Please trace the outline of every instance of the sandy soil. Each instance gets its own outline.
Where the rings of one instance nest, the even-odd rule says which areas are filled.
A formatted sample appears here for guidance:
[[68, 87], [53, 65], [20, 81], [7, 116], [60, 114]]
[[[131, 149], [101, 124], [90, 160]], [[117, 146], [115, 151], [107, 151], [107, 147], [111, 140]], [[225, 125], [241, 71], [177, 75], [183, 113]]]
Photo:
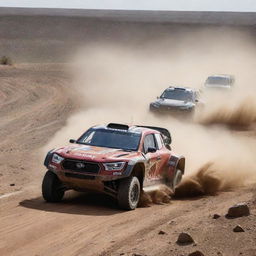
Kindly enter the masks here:
[[[0, 67], [1, 120], [0, 193], [5, 195], [0, 197], [0, 255], [151, 255], [186, 255], [198, 249], [207, 255], [223, 255], [230, 256], [241, 255], [256, 256], [256, 250], [256, 219], [255, 188], [242, 188], [235, 191], [226, 192], [213, 197], [203, 197], [190, 200], [174, 200], [169, 204], [152, 206], [148, 208], [142, 208], [129, 212], [120, 211], [113, 199], [100, 195], [90, 195], [70, 193], [61, 204], [49, 204], [44, 202], [41, 196], [40, 187], [41, 179], [45, 170], [42, 164], [43, 157], [39, 150], [59, 128], [63, 126], [68, 116], [76, 107], [68, 92], [70, 77], [66, 64], [26, 64], [12, 67]], [[228, 208], [235, 203], [244, 201], [248, 202], [251, 209], [251, 216], [231, 220], [224, 217]], [[189, 232], [197, 243], [193, 245], [181, 246], [176, 244], [178, 234], [183, 231]], [[235, 233], [231, 230], [238, 224], [246, 230], [242, 233]], [[211, 217], [216, 213], [221, 214], [220, 218], [216, 220]], [[167, 233], [162, 235], [157, 233], [161, 230]], [[14, 190], [19, 192], [9, 196]]]
[[[252, 202], [253, 192], [248, 190], [224, 193], [216, 197], [201, 198], [196, 200], [173, 201], [170, 205], [156, 205], [149, 208], [141, 208], [131, 212], [122, 212], [116, 209], [116, 205], [109, 199], [102, 196], [78, 196], [72, 197], [57, 205], [44, 203], [37, 190], [30, 190], [22, 195], [0, 201], [2, 212], [1, 210], [0, 237], [0, 249], [1, 255], [135, 255], [135, 253], [142, 255], [186, 255], [195, 250], [200, 250], [207, 255], [255, 255], [256, 251], [255, 242], [255, 221], [256, 207]], [[227, 207], [238, 201], [250, 201], [252, 216], [231, 220], [224, 217]], [[178, 235], [182, 231], [190, 232], [196, 242], [196, 245], [180, 246], [175, 243]], [[235, 233], [231, 230], [239, 223], [246, 231], [243, 233]], [[214, 213], [218, 213], [222, 216], [216, 220], [211, 217]], [[157, 234], [161, 230], [167, 233], [163, 235]]]
[[49, 139], [49, 137], [53, 134], [65, 123], [65, 119], [74, 107], [74, 105], [66, 92], [69, 83], [69, 79], [65, 70], [65, 65], [53, 64], [46, 64], [44, 65], [34, 64], [12, 66], [10, 67], [0, 66], [0, 113], [1, 119], [0, 128], [0, 134], [1, 140], [0, 145], [0, 195], [7, 192], [17, 191], [43, 174], [41, 166], [44, 157], [39, 153], [38, 149], [44, 145]]

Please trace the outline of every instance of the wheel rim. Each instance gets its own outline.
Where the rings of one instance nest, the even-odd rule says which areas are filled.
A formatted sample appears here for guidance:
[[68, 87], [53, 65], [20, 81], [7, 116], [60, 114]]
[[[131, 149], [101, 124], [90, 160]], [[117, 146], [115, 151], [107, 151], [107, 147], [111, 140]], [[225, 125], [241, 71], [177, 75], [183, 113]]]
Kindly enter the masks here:
[[180, 182], [182, 178], [182, 175], [179, 171], [174, 180], [173, 188], [175, 189], [175, 188]]
[[176, 185], [178, 185], [180, 183], [182, 176], [180, 173], [177, 178]]
[[139, 188], [137, 184], [133, 184], [135, 185], [133, 186], [130, 194], [130, 199], [132, 204], [136, 204], [138, 202], [139, 194]]

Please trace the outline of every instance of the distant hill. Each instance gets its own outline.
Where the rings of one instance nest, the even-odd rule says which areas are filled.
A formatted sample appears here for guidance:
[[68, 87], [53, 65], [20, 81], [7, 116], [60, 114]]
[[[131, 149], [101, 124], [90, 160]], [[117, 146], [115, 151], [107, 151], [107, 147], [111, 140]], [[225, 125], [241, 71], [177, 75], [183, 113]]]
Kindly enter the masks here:
[[251, 13], [247, 12], [209, 12], [173, 11], [158, 11], [126, 10], [102, 10], [80, 9], [65, 9], [43, 8], [0, 8], [0, 15], [32, 15], [55, 16], [75, 17], [94, 18], [119, 21], [142, 22], [174, 23], [212, 24], [231, 25], [256, 25], [256, 13], [254, 12]]
[[104, 43], [116, 43], [141, 47], [147, 42], [154, 44], [158, 41], [177, 34], [197, 31], [202, 29], [213, 30], [229, 27], [255, 34], [256, 22], [256, 13], [184, 12], [146, 11], [128, 11], [106, 10], [83, 10], [49, 9], [9, 8], [0, 8], [0, 55], [6, 55], [11, 57], [14, 61], [19, 62], [64, 61], [72, 55], [76, 49], [87, 44]]

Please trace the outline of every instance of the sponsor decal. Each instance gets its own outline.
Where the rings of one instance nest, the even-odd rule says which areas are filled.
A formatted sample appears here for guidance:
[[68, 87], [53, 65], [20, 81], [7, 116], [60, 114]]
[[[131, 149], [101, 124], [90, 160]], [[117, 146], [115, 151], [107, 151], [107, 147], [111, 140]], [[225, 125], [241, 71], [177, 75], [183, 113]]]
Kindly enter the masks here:
[[122, 175], [122, 172], [113, 172], [113, 175], [117, 176], [118, 175]]
[[57, 167], [51, 164], [49, 164], [49, 168], [56, 170], [57, 168]]
[[169, 165], [171, 166], [175, 166], [176, 164], [176, 162], [174, 161], [169, 161]]
[[97, 156], [92, 155], [79, 152], [78, 151], [75, 155], [80, 157], [93, 159]]
[[[72, 153], [72, 152], [76, 155], [85, 156], [93, 158], [94, 157], [93, 155], [96, 155], [105, 154], [115, 152], [120, 150], [118, 149], [103, 149], [95, 147], [87, 146], [82, 146], [84, 147], [75, 148], [71, 150], [68, 152], [66, 153]], [[88, 153], [91, 153], [92, 155], [84, 155], [86, 154], [86, 153], [82, 152], [85, 151]]]
[[105, 149], [96, 153], [101, 154], [105, 154], [115, 152], [120, 150], [118, 149]]
[[89, 146], [84, 146], [77, 148], [73, 149], [73, 151], [79, 151], [77, 150], [86, 151], [91, 150], [91, 147]]

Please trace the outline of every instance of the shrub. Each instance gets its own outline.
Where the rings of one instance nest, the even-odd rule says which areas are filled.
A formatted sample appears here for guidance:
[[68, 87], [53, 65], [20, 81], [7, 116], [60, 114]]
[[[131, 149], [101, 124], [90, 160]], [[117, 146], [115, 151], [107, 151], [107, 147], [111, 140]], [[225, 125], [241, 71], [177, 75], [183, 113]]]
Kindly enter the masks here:
[[12, 65], [12, 61], [9, 57], [5, 56], [4, 56], [0, 58], [0, 64], [3, 65]]

